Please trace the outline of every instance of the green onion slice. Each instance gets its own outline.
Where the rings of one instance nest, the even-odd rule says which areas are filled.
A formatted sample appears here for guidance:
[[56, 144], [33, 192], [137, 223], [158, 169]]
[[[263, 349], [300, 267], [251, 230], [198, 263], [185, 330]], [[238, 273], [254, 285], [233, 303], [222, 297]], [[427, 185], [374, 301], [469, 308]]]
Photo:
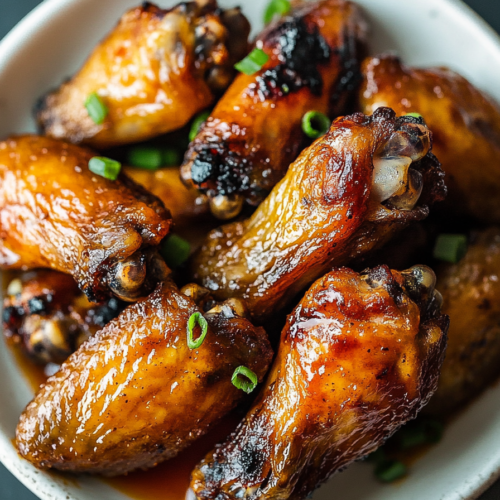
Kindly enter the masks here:
[[444, 432], [444, 426], [441, 422], [431, 419], [418, 419], [418, 420], [411, 422], [400, 429], [393, 439], [400, 450], [408, 450], [426, 444], [434, 444], [440, 441]]
[[[200, 347], [203, 343], [207, 334], [208, 330], [208, 324], [206, 320], [201, 313], [195, 311], [190, 317], [188, 321], [187, 336], [187, 342], [189, 349], [196, 349]], [[201, 334], [198, 338], [194, 339], [194, 330], [196, 326], [199, 326], [201, 330]]]
[[288, 13], [291, 9], [291, 5], [289, 0], [271, 0], [266, 9], [264, 16], [264, 20], [265, 24], [269, 24], [275, 17], [279, 17], [284, 15]]
[[382, 462], [386, 460], [386, 453], [383, 447], [379, 447], [379, 448], [370, 454], [366, 457], [366, 461], [370, 463], [374, 463], [377, 464]]
[[441, 234], [436, 241], [433, 254], [436, 259], [452, 263], [457, 263], [464, 257], [467, 251], [467, 238], [465, 235], [455, 234]]
[[249, 76], [254, 74], [261, 70], [264, 65], [269, 61], [269, 57], [262, 49], [254, 48], [251, 53], [238, 63], [234, 66], [237, 70]]
[[316, 139], [326, 134], [329, 129], [331, 124], [331, 120], [324, 114], [320, 112], [316, 111], [309, 111], [303, 116], [302, 123], [302, 128], [305, 134], [312, 139]]
[[161, 254], [169, 267], [173, 269], [177, 268], [186, 262], [190, 254], [190, 243], [176, 234], [171, 234], [162, 241], [161, 248]]
[[375, 476], [381, 481], [387, 483], [392, 482], [402, 477], [407, 474], [407, 467], [401, 462], [397, 460], [387, 460], [378, 464], [375, 469]]
[[152, 147], [142, 147], [138, 146], [138, 147], [131, 148], [128, 152], [128, 163], [132, 166], [146, 169], [151, 170], [155, 170], [162, 166], [163, 163], [162, 152], [160, 149]]
[[192, 142], [196, 137], [203, 123], [207, 120], [210, 115], [210, 111], [204, 111], [195, 117], [192, 123], [189, 135], [189, 140]]
[[421, 114], [414, 112], [410, 112], [412, 113], [408, 113], [404, 116], [408, 116], [416, 118], [422, 118], [423, 120], [423, 116]]
[[176, 149], [170, 148], [165, 148], [162, 153], [162, 158], [164, 167], [165, 166], [179, 166], [181, 162], [181, 156], [180, 152]]
[[121, 163], [115, 160], [109, 158], [103, 157], [94, 157], [90, 159], [88, 166], [90, 171], [105, 178], [113, 181], [117, 179], [121, 169]]
[[86, 99], [84, 104], [90, 117], [94, 122], [94, 123], [99, 125], [103, 123], [109, 111], [105, 104], [96, 92], [92, 92]]
[[240, 389], [248, 394], [254, 390], [258, 383], [258, 378], [256, 374], [250, 369], [244, 366], [240, 366], [236, 368], [232, 376], [231, 382], [232, 382], [234, 386]]

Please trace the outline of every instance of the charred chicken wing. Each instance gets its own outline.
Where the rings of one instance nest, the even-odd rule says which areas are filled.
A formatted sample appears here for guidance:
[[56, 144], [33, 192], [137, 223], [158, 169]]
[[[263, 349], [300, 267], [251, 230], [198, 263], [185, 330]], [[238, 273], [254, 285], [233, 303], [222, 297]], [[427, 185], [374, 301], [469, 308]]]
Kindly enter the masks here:
[[343, 0], [323, 0], [315, 2], [297, 2], [290, 13], [264, 30], [257, 39], [255, 45], [270, 57], [261, 70], [252, 75], [240, 74], [217, 105], [188, 150], [182, 170], [182, 175], [185, 182], [196, 186], [211, 198], [211, 207], [214, 214], [224, 220], [237, 215], [245, 198], [251, 204], [258, 204], [284, 175], [289, 165], [305, 146], [301, 120], [306, 112], [314, 110], [336, 116], [343, 112], [343, 105], [349, 92], [359, 80], [359, 64], [360, 52], [365, 36], [365, 26], [357, 6]]
[[278, 354], [263, 390], [246, 417], [232, 436], [203, 460], [193, 472], [191, 486], [198, 499], [269, 499], [303, 500], [333, 473], [374, 450], [401, 425], [414, 417], [435, 391], [446, 342], [447, 317], [440, 314], [440, 294], [434, 291], [435, 276], [429, 268], [418, 266], [401, 273], [382, 266], [360, 275], [348, 269], [335, 270], [315, 283], [289, 317], [283, 331]]
[[424, 219], [428, 213], [428, 205], [444, 196], [443, 174], [431, 151], [431, 135], [421, 120], [410, 117], [396, 118], [392, 111], [386, 108], [377, 110], [372, 117], [358, 114], [336, 120], [328, 133], [303, 152], [284, 177], [250, 219], [226, 225], [211, 232], [193, 262], [193, 277], [220, 299], [238, 297], [244, 299], [256, 320], [263, 321], [334, 265], [344, 265], [386, 242], [394, 232], [414, 221]]
[[113, 181], [92, 173], [87, 166], [93, 155], [92, 151], [49, 138], [34, 136], [20, 136], [0, 143], [0, 266], [4, 269], [25, 269], [45, 267], [71, 274], [91, 301], [104, 300], [111, 292], [125, 300], [134, 300], [149, 293], [160, 279], [166, 275], [165, 265], [154, 248], [169, 231], [170, 214], [159, 200], [123, 175]]
[[[202, 315], [196, 302], [202, 294], [181, 294], [171, 280], [166, 280], [149, 297], [127, 307], [120, 315], [81, 347], [41, 389], [22, 415], [17, 430], [17, 447], [21, 454], [38, 467], [110, 475], [123, 474], [135, 469], [151, 467], [174, 456], [204, 433], [239, 401], [244, 394], [231, 383], [234, 370], [243, 365], [250, 369], [262, 380], [270, 364], [272, 353], [264, 329], [253, 327], [249, 321], [239, 316], [234, 301], [217, 306], [206, 314], [206, 335], [201, 346], [194, 348], [188, 345], [188, 324], [193, 314]], [[203, 329], [193, 325], [193, 338], [198, 341]], [[203, 326], [204, 321], [198, 318], [198, 325]]]
[[[164, 10], [148, 2], [127, 12], [113, 31], [98, 45], [77, 75], [40, 101], [36, 114], [38, 122], [45, 134], [75, 143], [84, 143], [100, 148], [143, 140], [178, 129], [187, 123], [196, 113], [210, 105], [218, 94], [228, 86], [234, 76], [233, 64], [246, 54], [248, 46], [249, 23], [238, 9], [224, 11], [218, 8], [215, 0], [204, 2], [184, 2], [171, 9]], [[108, 110], [96, 120], [91, 117], [85, 105], [90, 96]]]
[[453, 215], [471, 215], [483, 222], [499, 223], [500, 219], [500, 205], [497, 198], [500, 188], [500, 107], [458, 74], [445, 68], [418, 69], [406, 66], [394, 55], [383, 55], [366, 60], [363, 65], [364, 81], [360, 93], [362, 111], [368, 114], [374, 112], [379, 106], [389, 106], [399, 114], [414, 112], [420, 113], [433, 133], [435, 153], [443, 165], [450, 194], [443, 208]]

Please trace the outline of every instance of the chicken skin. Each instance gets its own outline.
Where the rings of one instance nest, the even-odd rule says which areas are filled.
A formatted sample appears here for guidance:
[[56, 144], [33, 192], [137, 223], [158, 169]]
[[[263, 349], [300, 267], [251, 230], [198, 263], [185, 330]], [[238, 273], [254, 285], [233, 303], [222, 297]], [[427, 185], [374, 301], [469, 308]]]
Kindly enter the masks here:
[[456, 73], [444, 68], [419, 69], [406, 66], [394, 55], [383, 55], [365, 60], [363, 67], [364, 81], [360, 91], [361, 110], [368, 115], [381, 106], [389, 106], [399, 114], [416, 112], [422, 115], [433, 134], [434, 142], [434, 152], [442, 164], [449, 189], [449, 196], [442, 208], [451, 216], [471, 216], [485, 223], [500, 223], [500, 205], [497, 200], [500, 187], [500, 107], [472, 85], [467, 80]]
[[165, 264], [154, 249], [169, 231], [171, 221], [169, 212], [158, 199], [123, 175], [113, 181], [92, 173], [87, 165], [95, 154], [90, 150], [45, 137], [31, 136], [19, 136], [0, 143], [0, 268], [7, 269], [51, 268], [71, 275], [91, 301], [105, 300], [112, 293], [125, 300], [133, 301], [149, 293], [166, 273]]
[[[76, 143], [84, 143], [99, 149], [148, 139], [181, 128], [197, 113], [210, 105], [218, 94], [228, 86], [234, 75], [233, 65], [245, 55], [248, 49], [249, 23], [238, 9], [222, 10], [218, 8], [215, 0], [204, 2], [184, 2], [171, 9], [164, 10], [148, 2], [127, 12], [116, 27], [94, 50], [80, 71], [60, 88], [41, 99], [36, 111], [36, 117], [40, 127], [46, 135]], [[95, 93], [107, 110], [106, 116], [96, 122], [89, 115], [85, 105], [87, 98]]]
[[365, 39], [365, 24], [356, 5], [342, 0], [323, 0], [314, 2], [296, 2], [291, 12], [265, 29], [257, 38], [255, 45], [269, 56], [269, 61], [254, 75], [239, 74], [222, 98], [191, 144], [182, 167], [182, 177], [187, 184], [196, 186], [210, 197], [212, 211], [218, 218], [227, 219], [238, 214], [244, 200], [256, 206], [283, 176], [289, 165], [306, 145], [307, 138], [302, 130], [302, 118], [306, 112], [315, 110], [335, 117], [344, 113], [346, 99], [359, 81], [359, 66]]
[[466, 255], [459, 263], [445, 265], [438, 271], [438, 286], [443, 295], [443, 311], [450, 316], [450, 325], [448, 346], [440, 377], [438, 389], [425, 412], [438, 415], [448, 415], [466, 402], [477, 396], [500, 372], [500, 276], [500, 228], [492, 227], [475, 235]]
[[264, 387], [253, 406], [235, 432], [196, 467], [192, 475], [191, 487], [198, 499], [244, 499], [302, 500], [335, 472], [373, 451], [401, 425], [415, 416], [435, 391], [445, 348], [448, 318], [440, 313], [440, 295], [434, 290], [435, 276], [426, 266], [416, 266], [404, 272], [391, 271], [384, 265], [360, 275], [346, 268], [336, 269], [315, 283], [289, 317], [282, 333], [278, 354]]
[[249, 321], [237, 315], [237, 310], [228, 301], [205, 314], [208, 329], [201, 347], [189, 349], [187, 332], [190, 316], [201, 311], [193, 299], [179, 292], [171, 280], [166, 280], [149, 297], [129, 306], [114, 320], [81, 347], [41, 389], [22, 415], [17, 430], [16, 442], [20, 453], [39, 468], [117, 475], [141, 468], [148, 468], [174, 456], [208, 430], [240, 400], [245, 393], [232, 384], [231, 379], [236, 368], [243, 365], [254, 371], [259, 380], [263, 379], [273, 356], [264, 329], [252, 327]]
[[336, 120], [328, 133], [303, 152], [282, 180], [248, 220], [229, 224], [211, 232], [191, 263], [194, 280], [207, 288], [220, 300], [231, 297], [244, 298], [256, 322], [264, 322], [297, 294], [334, 265], [344, 265], [386, 242], [392, 234], [414, 221], [424, 219], [428, 214], [428, 205], [444, 197], [445, 188], [439, 164], [431, 152], [431, 135], [421, 120], [410, 117], [397, 118], [391, 110], [384, 108], [377, 111], [370, 117], [358, 114]]

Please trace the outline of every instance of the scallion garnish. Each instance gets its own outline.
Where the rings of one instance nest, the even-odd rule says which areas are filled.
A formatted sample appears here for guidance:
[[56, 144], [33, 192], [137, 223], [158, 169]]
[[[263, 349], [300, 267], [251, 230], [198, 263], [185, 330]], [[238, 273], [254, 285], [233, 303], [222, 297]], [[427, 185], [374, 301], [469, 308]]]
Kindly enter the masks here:
[[320, 112], [316, 111], [309, 111], [303, 116], [302, 123], [302, 128], [305, 134], [309, 137], [313, 139], [319, 138], [325, 134], [329, 129], [331, 124], [331, 120], [324, 114]]
[[264, 16], [264, 20], [265, 24], [269, 24], [276, 17], [282, 16], [288, 13], [291, 9], [291, 5], [289, 0], [271, 0], [266, 9]]
[[264, 65], [268, 62], [269, 56], [261, 49], [255, 48], [245, 58], [236, 64], [235, 63], [235, 68], [239, 71], [247, 75], [252, 75], [261, 70]]
[[108, 109], [99, 96], [96, 92], [92, 92], [86, 99], [84, 104], [87, 111], [90, 117], [96, 125], [102, 124], [108, 114]]
[[174, 269], [185, 263], [189, 256], [190, 252], [190, 243], [176, 234], [171, 234], [165, 238], [162, 242], [160, 250], [163, 257], [168, 266]]
[[169, 148], [165, 148], [162, 153], [163, 165], [166, 166], [179, 166], [181, 162], [181, 157], [180, 153], [177, 149]]
[[455, 234], [441, 234], [436, 241], [433, 254], [436, 259], [452, 263], [456, 263], [464, 257], [467, 251], [467, 239], [465, 235]]
[[138, 146], [138, 147], [131, 148], [128, 152], [128, 162], [131, 166], [138, 167], [150, 170], [155, 170], [161, 167], [163, 163], [162, 152], [159, 148], [149, 147], [144, 146], [142, 147]]
[[376, 464], [382, 462], [386, 460], [386, 455], [385, 451], [383, 447], [379, 447], [379, 448], [366, 457], [366, 461], [370, 463], [374, 463]]
[[258, 378], [256, 374], [250, 369], [244, 366], [239, 366], [234, 372], [231, 380], [234, 386], [248, 394], [254, 390], [258, 383]]
[[197, 115], [194, 119], [192, 123], [189, 135], [189, 140], [192, 141], [195, 139], [202, 125], [207, 119], [210, 115], [210, 111], [206, 111]]
[[388, 483], [396, 480], [402, 477], [407, 474], [407, 467], [401, 462], [397, 460], [388, 460], [380, 462], [376, 467], [375, 470], [375, 475], [380, 481]]
[[[188, 321], [187, 336], [187, 342], [189, 349], [196, 349], [200, 347], [203, 343], [207, 334], [208, 330], [208, 324], [206, 320], [201, 313], [197, 312], [191, 315]], [[199, 326], [201, 330], [201, 334], [198, 338], [194, 339], [194, 330], [196, 326]]]
[[408, 116], [416, 118], [422, 118], [424, 117], [420, 114], [415, 112], [410, 112], [412, 113], [408, 113], [404, 116]]
[[105, 178], [113, 181], [117, 179], [121, 169], [121, 163], [115, 160], [109, 158], [103, 157], [94, 157], [90, 159], [88, 166], [90, 171]]

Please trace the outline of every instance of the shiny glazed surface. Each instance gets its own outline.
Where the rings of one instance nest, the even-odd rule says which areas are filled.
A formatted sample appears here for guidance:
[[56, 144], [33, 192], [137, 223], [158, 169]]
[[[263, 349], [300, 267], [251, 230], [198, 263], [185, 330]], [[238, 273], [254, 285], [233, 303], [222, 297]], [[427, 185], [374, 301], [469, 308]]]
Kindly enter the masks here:
[[439, 297], [434, 290], [435, 277], [430, 269], [418, 265], [402, 274], [380, 265], [363, 276], [345, 268], [335, 270], [315, 282], [289, 317], [282, 333], [278, 354], [262, 392], [235, 433], [206, 457], [193, 472], [191, 486], [199, 499], [303, 499], [332, 474], [374, 450], [403, 423], [414, 417], [435, 391], [445, 348], [448, 318], [439, 313]]
[[264, 329], [255, 328], [245, 319], [235, 316], [229, 307], [223, 307], [222, 312], [207, 313], [208, 333], [201, 347], [191, 351], [187, 346], [187, 323], [190, 316], [199, 310], [194, 301], [179, 292], [173, 282], [167, 280], [151, 296], [130, 306], [117, 318], [81, 347], [41, 389], [22, 415], [17, 430], [16, 444], [20, 453], [38, 467], [110, 475], [123, 474], [139, 468], [147, 468], [174, 456], [206, 432], [245, 395], [230, 382], [236, 366], [244, 365], [252, 369], [261, 381], [267, 371], [272, 355]]

